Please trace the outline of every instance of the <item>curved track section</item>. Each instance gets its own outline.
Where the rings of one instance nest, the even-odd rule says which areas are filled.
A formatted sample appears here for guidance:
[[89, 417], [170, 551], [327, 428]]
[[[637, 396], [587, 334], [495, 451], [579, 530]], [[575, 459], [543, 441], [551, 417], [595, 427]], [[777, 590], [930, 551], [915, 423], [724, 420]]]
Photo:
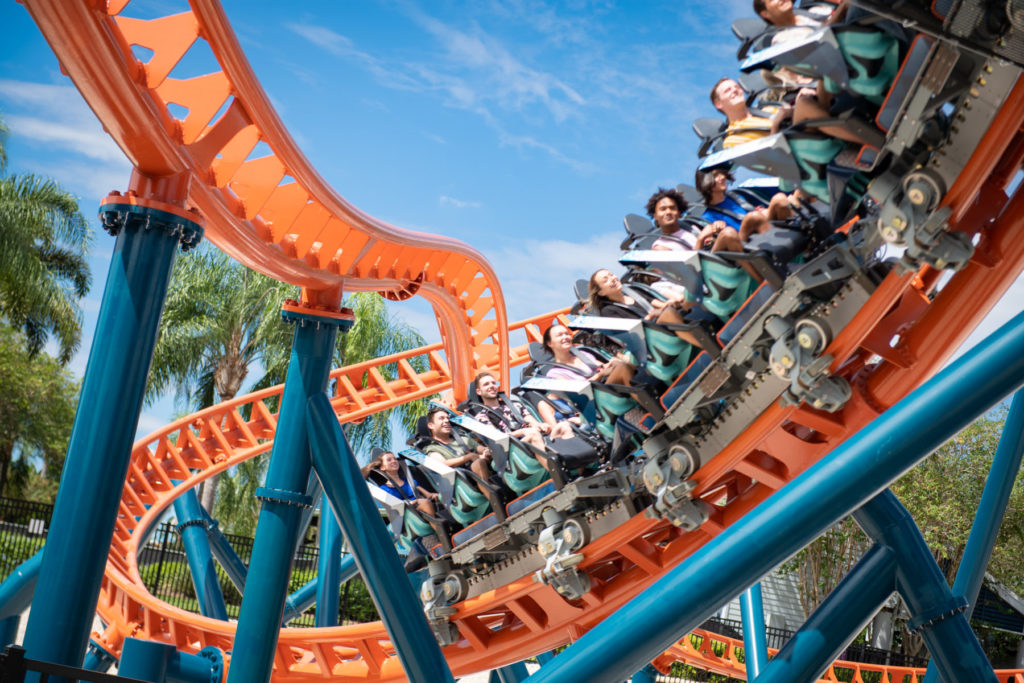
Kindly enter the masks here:
[[[461, 390], [479, 367], [495, 366], [506, 381], [508, 325], [502, 292], [492, 267], [478, 251], [456, 240], [399, 229], [364, 214], [340, 197], [310, 165], [276, 114], [243, 53], [219, 4], [213, 0], [193, 0], [191, 11], [148, 20], [120, 16], [128, 0], [91, 1], [31, 0], [24, 3], [77, 88], [136, 169], [129, 191], [161, 201], [168, 187], [205, 218], [206, 234], [219, 248], [248, 266], [277, 279], [301, 285], [314, 303], [317, 291], [369, 290], [397, 300], [419, 293], [434, 305], [457, 390]], [[176, 79], [175, 67], [204, 41], [216, 57], [209, 74]], [[144, 62], [135, 57], [134, 47], [153, 54]]]
[[[663, 673], [667, 673], [674, 662], [679, 661], [705, 670], [735, 678], [747, 679], [744, 661], [744, 645], [742, 641], [698, 628], [674, 645], [652, 664]], [[886, 683], [918, 683], [924, 680], [925, 669], [838, 660], [826, 669], [819, 681], [824, 682], [877, 680]], [[995, 670], [999, 683], [1024, 683], [1024, 670]], [[769, 656], [774, 657], [778, 651], [769, 648]]]

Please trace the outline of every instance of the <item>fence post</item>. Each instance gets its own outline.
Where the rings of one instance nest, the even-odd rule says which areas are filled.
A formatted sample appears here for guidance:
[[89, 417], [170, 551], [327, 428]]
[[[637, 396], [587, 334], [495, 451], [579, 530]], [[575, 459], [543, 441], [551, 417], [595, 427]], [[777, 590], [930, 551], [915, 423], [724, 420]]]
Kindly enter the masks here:
[[153, 596], [158, 596], [159, 592], [160, 584], [167, 547], [169, 532], [169, 522], [163, 522], [160, 527], [160, 531], [162, 535], [162, 539], [160, 551], [158, 558], [158, 564], [155, 578], [152, 590]]

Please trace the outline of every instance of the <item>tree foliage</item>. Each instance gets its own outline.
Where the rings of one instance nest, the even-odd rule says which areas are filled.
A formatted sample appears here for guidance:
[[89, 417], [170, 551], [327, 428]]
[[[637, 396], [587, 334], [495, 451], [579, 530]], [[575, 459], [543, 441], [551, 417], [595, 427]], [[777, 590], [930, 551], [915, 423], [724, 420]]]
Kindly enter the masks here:
[[[894, 484], [892, 489], [912, 514], [951, 585], [962, 559], [967, 540], [996, 450], [1006, 417], [1005, 408], [981, 418], [963, 430]], [[1024, 553], [1024, 479], [1019, 472], [996, 542], [988, 570], [996, 579], [1019, 594], [1024, 594], [1024, 568], [1020, 561]]]
[[[0, 405], [0, 489], [3, 495], [51, 503], [55, 495], [72, 427], [79, 388], [79, 384], [68, 371], [46, 353], [30, 355], [26, 352], [24, 336], [6, 324], [0, 324]], [[39, 471], [33, 464], [37, 459], [42, 465]]]
[[[82, 314], [77, 302], [90, 288], [91, 274], [85, 259], [93, 233], [79, 210], [76, 198], [50, 179], [29, 175], [3, 175], [0, 179], [0, 315], [13, 326], [23, 331], [29, 352], [34, 355], [43, 348], [51, 333], [57, 338], [60, 362], [67, 363], [81, 343]], [[0, 172], [5, 168], [6, 156], [3, 143], [6, 131], [0, 122]]]

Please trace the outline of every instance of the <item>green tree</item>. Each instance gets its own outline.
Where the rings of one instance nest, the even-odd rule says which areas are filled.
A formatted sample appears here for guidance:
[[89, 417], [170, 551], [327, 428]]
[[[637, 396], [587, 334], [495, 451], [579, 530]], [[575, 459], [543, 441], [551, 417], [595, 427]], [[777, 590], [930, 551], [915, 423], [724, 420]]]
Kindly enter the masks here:
[[[51, 180], [31, 175], [5, 175], [0, 178], [0, 315], [12, 325], [24, 332], [29, 352], [34, 355], [44, 347], [51, 333], [56, 337], [61, 364], [68, 362], [81, 343], [82, 314], [77, 302], [89, 290], [91, 275], [85, 258], [93, 234], [78, 207], [77, 199]], [[6, 129], [0, 121], [0, 171], [5, 171], [7, 158], [4, 143]]]
[[[62, 467], [74, 417], [79, 385], [68, 370], [46, 353], [27, 354], [23, 335], [6, 324], [0, 324], [0, 405], [0, 493], [7, 496], [28, 498], [45, 502], [52, 502]], [[32, 466], [32, 460], [42, 461], [41, 472]]]
[[[175, 262], [148, 381], [146, 396], [149, 403], [173, 388], [179, 406], [197, 410], [230, 400], [239, 393], [254, 363], [264, 361], [265, 354], [286, 342], [287, 334], [279, 323], [279, 309], [284, 299], [295, 294], [295, 288], [246, 268], [211, 246], [205, 246]], [[212, 510], [217, 481], [213, 477], [203, 489], [202, 501], [207, 510]]]

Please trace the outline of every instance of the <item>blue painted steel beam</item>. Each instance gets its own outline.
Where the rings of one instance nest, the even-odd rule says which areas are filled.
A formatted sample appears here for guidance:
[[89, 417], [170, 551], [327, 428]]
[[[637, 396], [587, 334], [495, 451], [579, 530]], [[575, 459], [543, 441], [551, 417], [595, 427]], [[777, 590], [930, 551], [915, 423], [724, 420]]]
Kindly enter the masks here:
[[0, 585], [0, 619], [20, 615], [31, 603], [42, 561], [43, 551], [41, 550], [34, 555], [20, 564]]
[[291, 355], [282, 396], [277, 431], [264, 487], [257, 492], [262, 501], [252, 555], [235, 636], [232, 661], [228, 674], [228, 683], [256, 683], [269, 680], [288, 587], [288, 581], [304, 507], [313, 504], [306, 493], [311, 467], [306, 415], [306, 404], [310, 396], [323, 394], [326, 388], [336, 337], [337, 328], [325, 317], [322, 324], [315, 321], [296, 322]]
[[200, 504], [200, 510], [206, 523], [206, 532], [210, 547], [212, 553], [225, 572], [232, 584], [240, 594], [244, 594], [244, 588], [248, 569], [219, 527], [219, 522], [207, 513]]
[[21, 620], [20, 615], [14, 615], [0, 618], [0, 650], [11, 644], [15, 644], [16, 642]]
[[[295, 591], [286, 599], [283, 623], [287, 624], [290, 621], [301, 616], [304, 611], [317, 602], [317, 597], [319, 577], [315, 577]], [[338, 577], [339, 587], [358, 574], [358, 568], [352, 556], [347, 554], [340, 560]]]
[[745, 659], [745, 665], [748, 681], [754, 680], [768, 663], [768, 658], [761, 585], [759, 581], [742, 593], [740, 597], [741, 621], [742, 621]]
[[[954, 595], [963, 596], [970, 605], [968, 614], [973, 612], [1004, 513], [1021, 464], [1021, 459], [1024, 452], [1024, 392], [1018, 391], [1014, 396], [986, 482], [952, 590]], [[937, 679], [937, 671], [934, 663], [930, 661], [924, 679], [925, 683], [934, 683]]]
[[[296, 546], [294, 550], [297, 553], [302, 544], [315, 512], [315, 507], [310, 507], [303, 509]], [[322, 487], [314, 472], [311, 471], [307, 484], [306, 493], [313, 501], [321, 500], [322, 495]]]
[[223, 677], [224, 666], [223, 655], [216, 647], [206, 647], [197, 654], [193, 654], [179, 651], [171, 644], [132, 638], [128, 637], [124, 642], [118, 675], [153, 683], [220, 683]]
[[205, 518], [195, 489], [189, 489], [172, 502], [178, 522], [178, 530], [184, 547], [193, 585], [202, 615], [221, 620], [227, 621], [228, 617], [224, 597], [219, 582], [209, 540]]
[[[666, 649], [681, 636], [695, 628], [737, 594], [876, 494], [992, 405], [1024, 384], [1024, 314], [1020, 314], [950, 366], [877, 418], [872, 423], [701, 548], [687, 560], [602, 622], [530, 678], [530, 683], [623, 680]], [[950, 409], [952, 396], [956, 397], [956, 409]]]
[[786, 683], [817, 680], [828, 665], [835, 660], [842, 650], [863, 628], [896, 588], [895, 553], [882, 543], [871, 547], [771, 662], [765, 664], [760, 675], [756, 677], [756, 683]]
[[518, 662], [501, 668], [492, 670], [489, 675], [489, 683], [520, 683], [526, 680], [529, 674], [524, 662]]
[[47, 588], [35, 595], [25, 637], [26, 656], [32, 659], [79, 667], [84, 657], [137, 425], [174, 257], [179, 245], [197, 242], [202, 231], [196, 223], [167, 212], [136, 205], [106, 203], [101, 214], [105, 227], [117, 236], [86, 371], [39, 574], [39, 584]]
[[314, 467], [362, 575], [409, 679], [417, 682], [440, 683], [453, 681], [449, 668], [429, 627], [420, 601], [406, 575], [391, 538], [384, 526], [325, 392], [311, 397], [308, 402], [308, 423]]
[[653, 665], [648, 664], [632, 676], [631, 683], [656, 683], [657, 681], [658, 672]]
[[105, 672], [109, 670], [118, 660], [109, 652], [93, 640], [90, 639], [87, 652], [82, 668], [92, 671]]
[[340, 563], [343, 541], [342, 533], [335, 516], [331, 513], [330, 504], [326, 496], [322, 496], [319, 530], [318, 580], [317, 599], [317, 608], [315, 614], [315, 626], [320, 627], [334, 626], [338, 624], [340, 590]]
[[997, 681], [995, 674], [970, 626], [965, 612], [966, 600], [954, 596], [913, 519], [891, 491], [885, 490], [853, 514], [857, 522], [871, 538], [890, 547], [895, 554], [897, 587], [911, 616], [908, 627], [919, 631], [941, 676], [948, 681]]

